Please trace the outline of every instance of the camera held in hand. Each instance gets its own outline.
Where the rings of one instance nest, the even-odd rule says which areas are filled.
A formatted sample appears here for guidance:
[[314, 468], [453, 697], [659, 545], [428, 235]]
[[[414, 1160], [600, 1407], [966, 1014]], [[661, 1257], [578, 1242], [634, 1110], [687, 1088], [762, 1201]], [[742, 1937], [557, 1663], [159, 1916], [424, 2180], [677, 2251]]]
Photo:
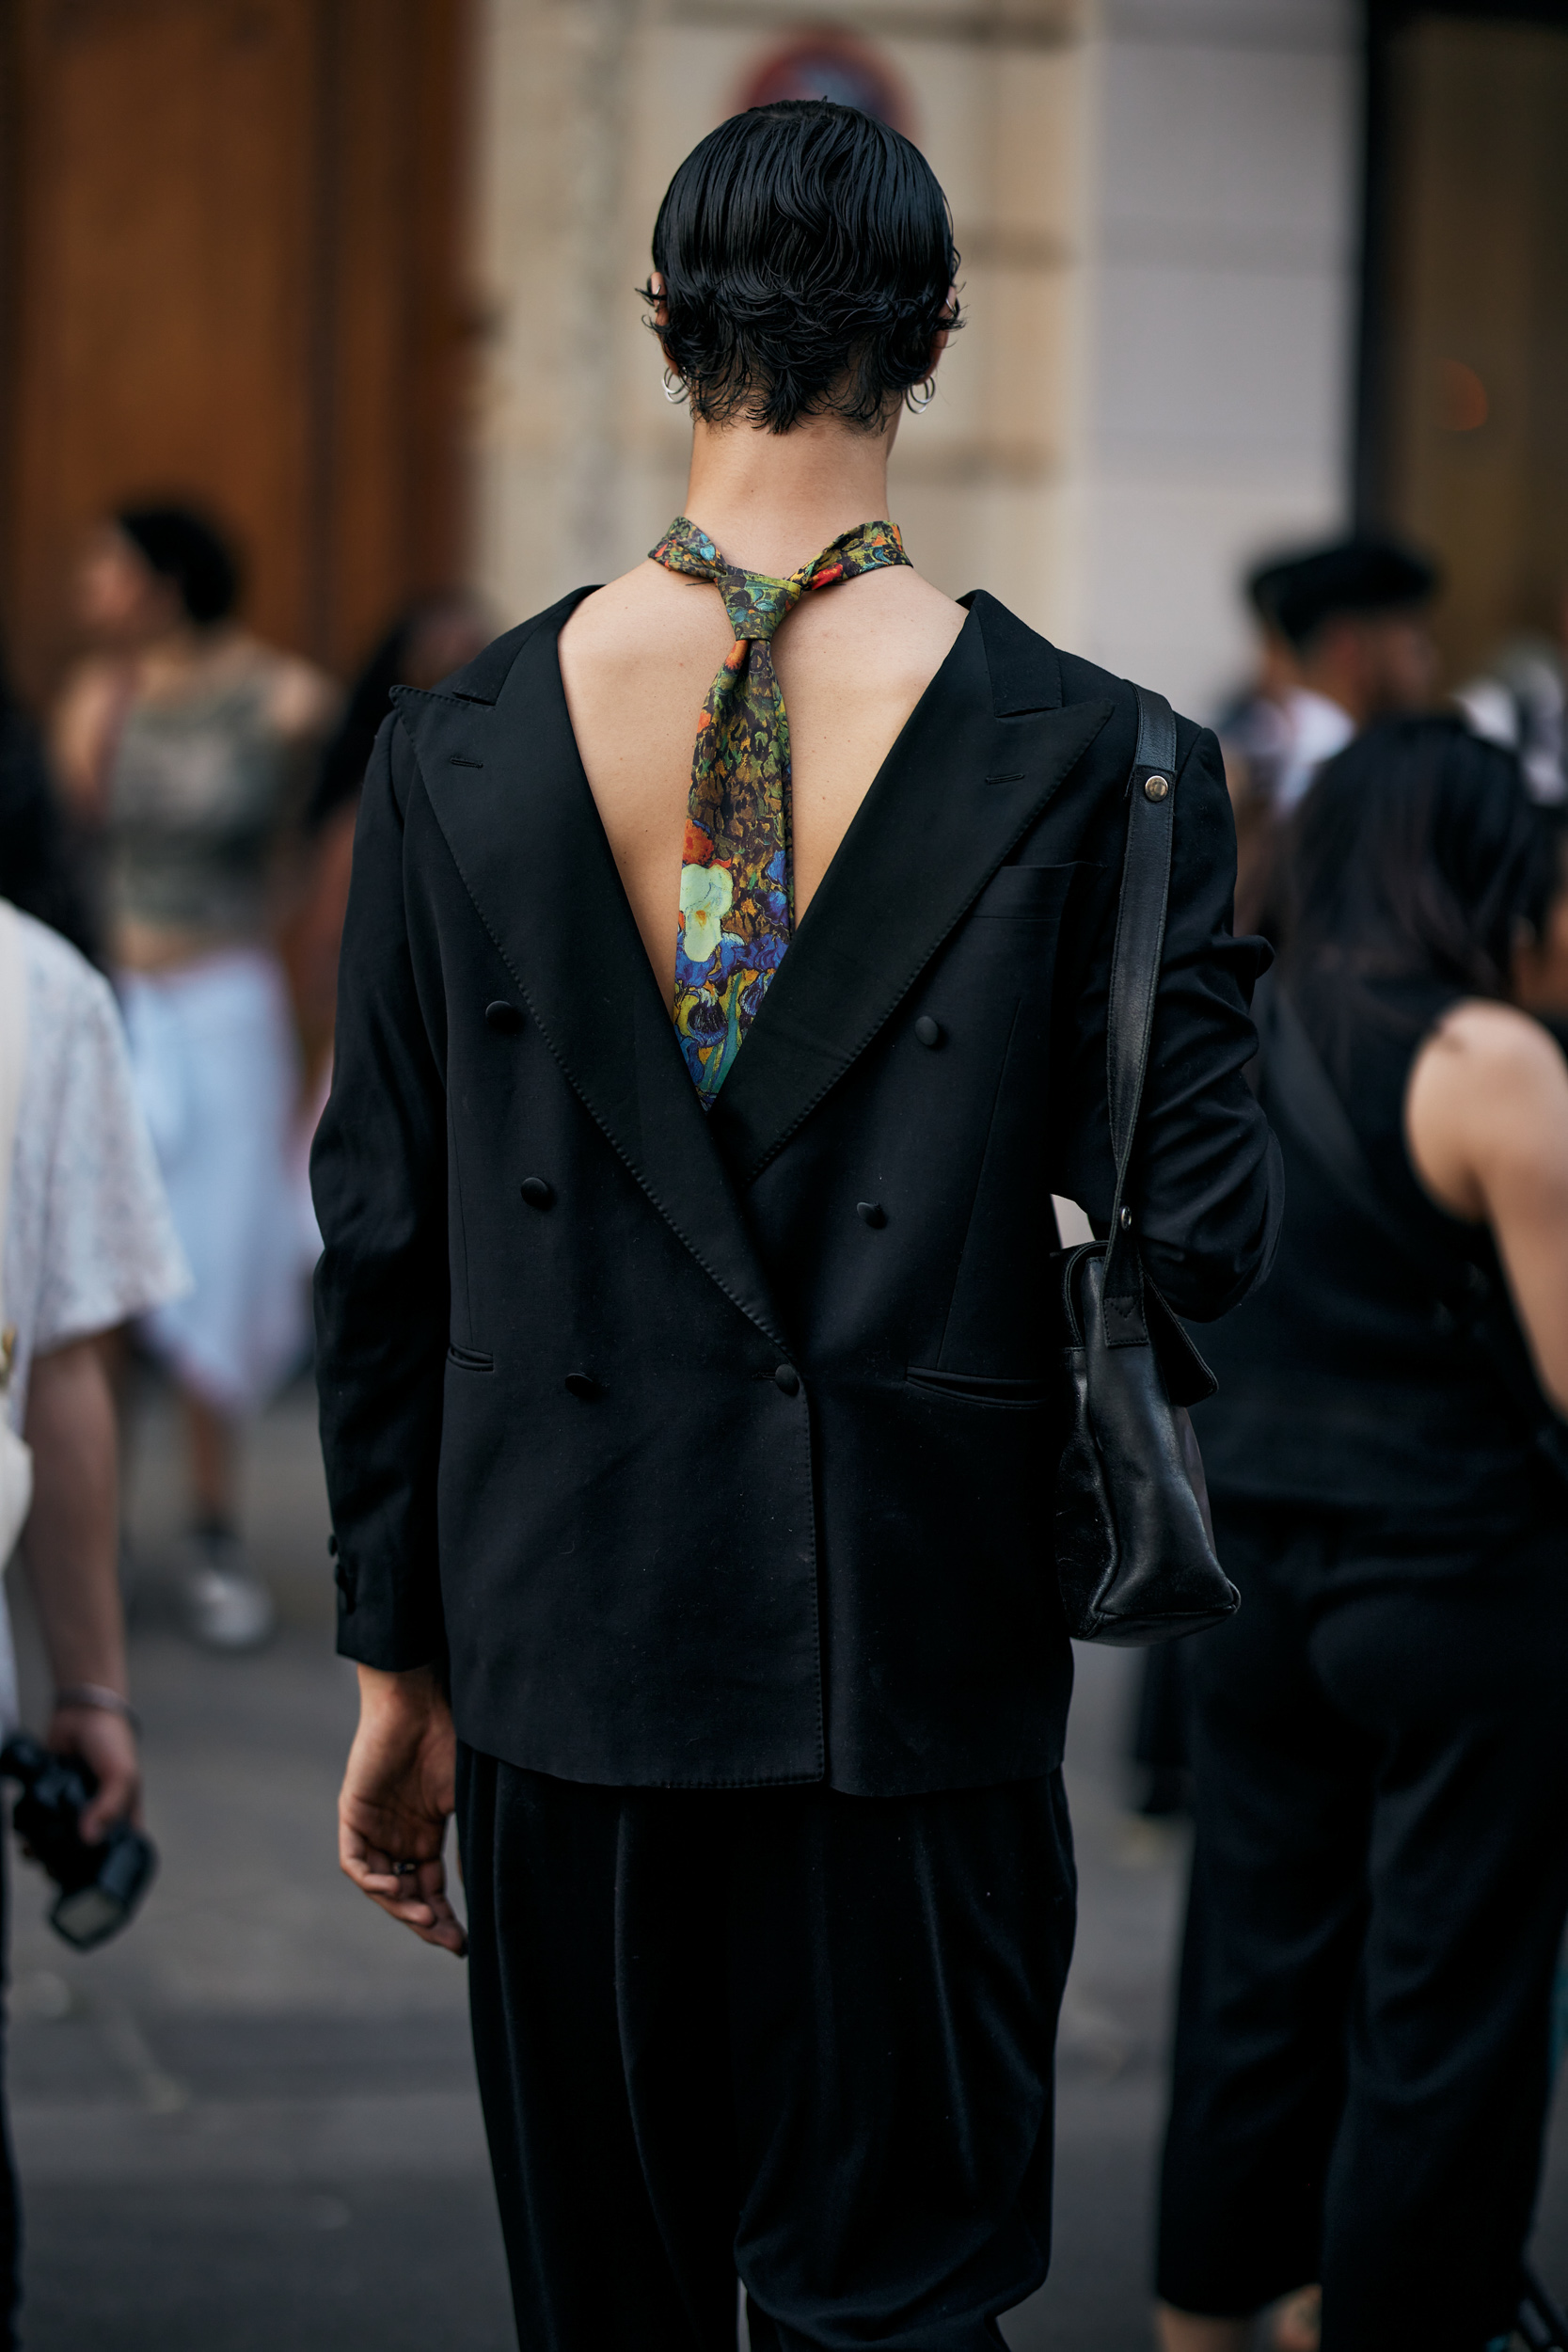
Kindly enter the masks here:
[[127, 1820], [112, 1822], [101, 1842], [88, 1845], [80, 1835], [80, 1817], [97, 1788], [96, 1776], [83, 1760], [53, 1754], [25, 1733], [16, 1733], [0, 1751], [0, 1774], [22, 1785], [13, 1814], [14, 1831], [61, 1891], [47, 1915], [60, 1936], [78, 1949], [89, 1949], [104, 1942], [127, 1923], [155, 1873], [157, 1855], [151, 1842]]

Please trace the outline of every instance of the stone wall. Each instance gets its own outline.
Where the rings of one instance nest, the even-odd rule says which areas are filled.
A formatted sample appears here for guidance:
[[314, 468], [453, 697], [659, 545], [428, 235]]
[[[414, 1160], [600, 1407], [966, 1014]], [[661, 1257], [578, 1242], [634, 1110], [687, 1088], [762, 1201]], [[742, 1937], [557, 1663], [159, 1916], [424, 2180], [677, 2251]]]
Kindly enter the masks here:
[[474, 415], [478, 574], [507, 620], [634, 563], [680, 506], [689, 424], [661, 398], [659, 359], [637, 299], [658, 198], [683, 154], [739, 103], [751, 76], [807, 22], [863, 40], [906, 94], [910, 124], [951, 197], [970, 323], [949, 349], [931, 410], [904, 420], [895, 458], [894, 511], [919, 565], [953, 594], [982, 582], [1052, 634], [1203, 709], [1244, 656], [1245, 629], [1232, 587], [1239, 562], [1276, 537], [1336, 520], [1340, 502], [1348, 373], [1354, 99], [1348, 0], [816, 0], [808, 12], [769, 0], [482, 0], [476, 247], [488, 341]]
[[1064, 629], [1079, 649], [1124, 674], [1136, 674], [1202, 718], [1245, 668], [1250, 639], [1238, 578], [1258, 553], [1344, 524], [1349, 502], [1354, 311], [1358, 280], [1360, 87], [1358, 10], [1350, 0], [1106, 0], [1084, 66], [1088, 133], [1081, 299], [1082, 435], [1074, 453]]

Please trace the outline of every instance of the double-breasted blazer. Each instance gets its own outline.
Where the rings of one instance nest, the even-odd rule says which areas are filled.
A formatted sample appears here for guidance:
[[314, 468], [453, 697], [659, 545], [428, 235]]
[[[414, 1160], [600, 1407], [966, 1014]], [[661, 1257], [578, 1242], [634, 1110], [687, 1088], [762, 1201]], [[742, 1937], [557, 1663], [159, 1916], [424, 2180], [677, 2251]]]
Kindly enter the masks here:
[[[980, 1785], [1045, 1772], [1059, 1760], [1072, 1669], [1052, 1565], [1050, 1501], [1058, 1438], [1052, 1192], [1110, 1213], [1104, 1016], [1136, 717], [1130, 686], [1057, 650], [981, 595], [884, 764], [813, 900], [710, 1115], [698, 1103], [591, 796], [567, 716], [556, 641], [576, 596], [513, 631], [436, 691], [401, 691], [366, 778], [342, 955], [334, 1086], [314, 1150], [320, 1392], [345, 1654], [388, 1670], [446, 1661], [459, 1736], [483, 1752], [555, 1775], [595, 1783], [707, 1787], [819, 1781], [868, 1795]], [[1247, 1003], [1264, 949], [1229, 934], [1234, 831], [1214, 739], [1180, 722], [1169, 920], [1132, 1193], [1147, 1269], [1180, 1312], [1204, 1320], [1236, 1301], [1265, 1268], [1276, 1217], [1276, 1158], [1242, 1070], [1255, 1049]]]

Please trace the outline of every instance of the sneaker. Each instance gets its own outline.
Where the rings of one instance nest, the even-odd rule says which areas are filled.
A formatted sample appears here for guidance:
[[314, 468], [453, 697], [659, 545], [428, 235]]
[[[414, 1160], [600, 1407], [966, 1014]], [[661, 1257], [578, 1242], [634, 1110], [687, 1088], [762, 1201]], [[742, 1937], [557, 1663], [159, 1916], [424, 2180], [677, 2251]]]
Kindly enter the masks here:
[[276, 1628], [277, 1609], [270, 1591], [250, 1568], [241, 1539], [228, 1532], [196, 1530], [185, 1540], [181, 1596], [186, 1629], [196, 1642], [209, 1649], [234, 1652], [257, 1648], [268, 1640]]

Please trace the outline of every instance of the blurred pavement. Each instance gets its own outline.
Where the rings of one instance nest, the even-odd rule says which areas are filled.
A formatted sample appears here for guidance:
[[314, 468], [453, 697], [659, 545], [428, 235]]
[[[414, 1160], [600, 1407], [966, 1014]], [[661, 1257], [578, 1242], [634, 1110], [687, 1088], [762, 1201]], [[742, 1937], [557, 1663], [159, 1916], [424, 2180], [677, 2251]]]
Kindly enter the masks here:
[[[214, 1660], [192, 1652], [173, 1628], [156, 1567], [179, 1524], [169, 1416], [155, 1397], [139, 1426], [131, 1510], [139, 1564], [132, 1671], [147, 1729], [148, 1816], [164, 1865], [141, 1919], [100, 1954], [74, 1956], [44, 1924], [40, 1875], [13, 1857], [12, 2116], [26, 2203], [24, 2342], [35, 2352], [510, 2352], [515, 2342], [468, 2050], [463, 1967], [400, 1932], [352, 1893], [336, 1870], [334, 1799], [354, 1713], [353, 1670], [332, 1656], [325, 1509], [309, 1391], [298, 1387], [262, 1422], [250, 1462], [251, 1530], [284, 1612], [279, 1640], [256, 1659]], [[1054, 2271], [1045, 2290], [1004, 2324], [1015, 2352], [1145, 2352], [1148, 2209], [1181, 1856], [1181, 1835], [1128, 1817], [1120, 1754], [1133, 1659], [1082, 1651], [1069, 1769], [1082, 1883], [1081, 1928], [1061, 2042]], [[1538, 2249], [1560, 2289], [1568, 2285], [1568, 2135], [1561, 2116]], [[27, 1720], [40, 1724], [41, 1668], [17, 1595]]]

